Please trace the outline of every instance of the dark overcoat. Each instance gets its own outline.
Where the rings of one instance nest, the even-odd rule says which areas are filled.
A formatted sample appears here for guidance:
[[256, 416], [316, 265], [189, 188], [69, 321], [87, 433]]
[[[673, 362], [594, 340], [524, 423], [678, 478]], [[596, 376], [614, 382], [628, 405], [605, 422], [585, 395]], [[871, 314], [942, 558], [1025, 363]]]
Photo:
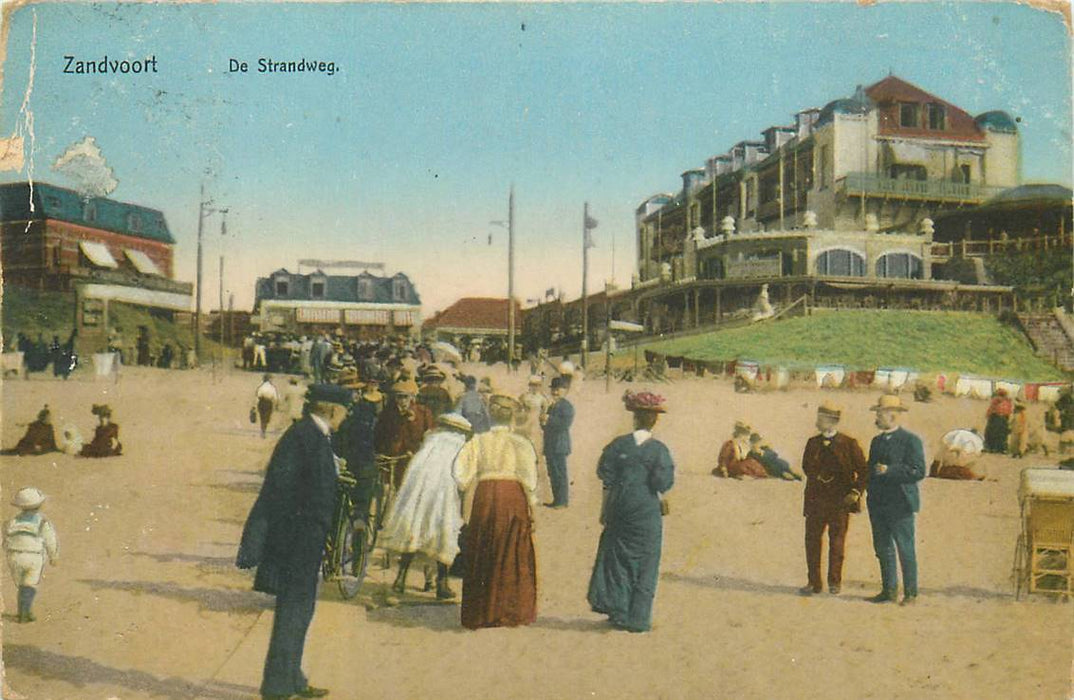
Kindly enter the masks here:
[[570, 455], [572, 447], [571, 443], [570, 430], [574, 417], [574, 410], [572, 405], [566, 398], [561, 398], [553, 402], [547, 413], [546, 421], [543, 429], [544, 445], [544, 454], [549, 455]]
[[271, 457], [260, 492], [246, 522], [237, 560], [239, 568], [258, 567], [253, 590], [277, 595], [290, 586], [308, 586], [310, 579], [317, 580], [326, 537], [331, 527], [337, 496], [337, 476], [330, 438], [323, 433], [308, 414], [288, 429], [278, 442]]

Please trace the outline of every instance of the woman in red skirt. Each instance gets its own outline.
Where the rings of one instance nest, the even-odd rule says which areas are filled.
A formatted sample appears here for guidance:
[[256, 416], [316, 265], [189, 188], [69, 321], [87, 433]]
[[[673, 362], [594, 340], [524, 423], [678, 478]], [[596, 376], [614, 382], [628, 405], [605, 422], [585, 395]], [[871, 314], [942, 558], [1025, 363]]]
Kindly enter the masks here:
[[521, 406], [514, 397], [495, 393], [490, 399], [491, 430], [477, 435], [463, 447], [455, 461], [454, 476], [466, 504], [471, 502], [463, 544], [464, 568], [461, 617], [462, 625], [469, 629], [531, 624], [536, 618], [536, 565], [532, 529], [532, 512], [536, 504], [537, 455], [529, 440], [510, 431], [514, 416]]

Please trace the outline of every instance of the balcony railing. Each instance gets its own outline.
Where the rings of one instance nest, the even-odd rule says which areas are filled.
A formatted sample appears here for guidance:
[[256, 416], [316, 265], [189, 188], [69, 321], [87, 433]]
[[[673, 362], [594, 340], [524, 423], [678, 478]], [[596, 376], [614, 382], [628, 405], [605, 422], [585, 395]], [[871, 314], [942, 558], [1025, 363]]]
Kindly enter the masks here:
[[969, 202], [978, 203], [988, 200], [1000, 192], [1003, 188], [981, 185], [960, 183], [942, 180], [918, 180], [894, 179], [868, 173], [851, 173], [836, 181], [837, 187], [848, 195], [884, 196], [896, 198], [935, 201]]

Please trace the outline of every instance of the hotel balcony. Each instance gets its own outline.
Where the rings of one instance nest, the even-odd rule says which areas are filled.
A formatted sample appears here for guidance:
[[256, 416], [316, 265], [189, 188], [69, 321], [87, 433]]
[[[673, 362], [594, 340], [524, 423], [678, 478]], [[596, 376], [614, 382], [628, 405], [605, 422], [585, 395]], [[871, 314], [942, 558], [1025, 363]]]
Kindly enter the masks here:
[[985, 202], [1001, 192], [1002, 188], [982, 185], [961, 183], [943, 180], [925, 180], [895, 179], [867, 173], [851, 173], [836, 181], [836, 189], [847, 196], [864, 196], [923, 201], [969, 203], [976, 204]]

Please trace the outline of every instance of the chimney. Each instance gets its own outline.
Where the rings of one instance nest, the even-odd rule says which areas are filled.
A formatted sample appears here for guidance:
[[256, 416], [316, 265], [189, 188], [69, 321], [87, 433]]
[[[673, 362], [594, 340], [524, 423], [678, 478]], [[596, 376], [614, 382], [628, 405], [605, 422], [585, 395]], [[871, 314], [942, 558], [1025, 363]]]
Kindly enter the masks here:
[[812, 132], [820, 113], [819, 108], [809, 108], [798, 112], [795, 116], [795, 126], [798, 138], [803, 139], [810, 135]]

